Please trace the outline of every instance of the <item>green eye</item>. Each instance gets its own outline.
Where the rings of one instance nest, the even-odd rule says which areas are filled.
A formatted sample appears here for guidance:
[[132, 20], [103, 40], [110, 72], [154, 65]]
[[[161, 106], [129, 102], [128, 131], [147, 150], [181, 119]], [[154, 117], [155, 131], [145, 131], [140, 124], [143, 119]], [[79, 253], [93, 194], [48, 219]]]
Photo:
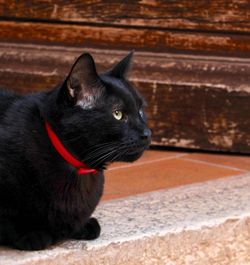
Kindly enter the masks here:
[[113, 113], [114, 118], [118, 120], [121, 120], [123, 118], [123, 114], [122, 111], [118, 110], [115, 110]]

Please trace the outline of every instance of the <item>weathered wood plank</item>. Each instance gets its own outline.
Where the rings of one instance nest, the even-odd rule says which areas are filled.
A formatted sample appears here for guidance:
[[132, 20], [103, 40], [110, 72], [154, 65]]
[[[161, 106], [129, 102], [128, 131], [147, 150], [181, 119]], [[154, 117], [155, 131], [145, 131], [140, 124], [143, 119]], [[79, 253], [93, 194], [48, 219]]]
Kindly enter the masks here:
[[115, 0], [100, 1], [94, 0], [83, 1], [77, 0], [68, 1], [58, 0], [38, 0], [25, 1], [9, 0], [7, 5], [5, 1], [0, 1], [0, 16], [5, 18], [24, 19], [28, 21], [32, 19], [39, 20], [52, 20], [61, 21], [103, 24], [132, 26], [153, 27], [180, 29], [212, 30], [219, 31], [240, 31], [249, 32], [250, 26], [250, 3], [246, 0], [233, 0], [223, 1], [225, 0], [210, 1], [202, 0], [198, 1], [178, 0], [174, 1], [154, 0], [146, 0], [142, 1], [136, 0], [130, 0], [123, 2]]
[[155, 85], [143, 84], [136, 85], [144, 89], [144, 93], [153, 109], [150, 109], [149, 116], [150, 125], [153, 130], [153, 144], [159, 144], [169, 146], [184, 147], [207, 150], [250, 153], [250, 135], [249, 130], [250, 122], [249, 118], [250, 104], [250, 92], [238, 91], [228, 92], [219, 88], [205, 86], [166, 84], [162, 84], [156, 83]]
[[[209, 150], [217, 150], [250, 153], [250, 121], [249, 117], [250, 109], [250, 59], [228, 58], [163, 54], [156, 54], [141, 52], [135, 54], [134, 67], [130, 79], [145, 97], [148, 103], [147, 111], [150, 126], [153, 130], [153, 144], [171, 146], [194, 148]], [[76, 56], [82, 52], [82, 48], [74, 48], [0, 44], [0, 87], [8, 87], [23, 93], [29, 91], [37, 91], [53, 87], [64, 78]], [[124, 55], [123, 51], [89, 49], [97, 62], [98, 68], [101, 71], [107, 68]]]
[[[158, 53], [152, 53], [135, 51], [133, 70], [130, 75], [133, 80], [143, 80], [148, 82], [152, 82], [173, 84], [213, 86], [228, 91], [236, 91], [240, 90], [250, 92], [250, 58], [237, 58], [202, 56], [197, 56], [180, 54]], [[0, 43], [0, 70], [5, 72], [12, 71], [22, 73], [37, 73], [40, 75], [51, 75], [63, 77], [67, 73], [75, 58], [84, 52], [90, 52], [96, 60], [99, 71], [103, 71], [110, 67], [127, 53], [126, 51], [97, 49], [89, 48], [65, 47], [55, 46]], [[57, 85], [52, 83], [51, 86]]]
[[248, 57], [250, 56], [250, 35], [244, 35], [232, 34], [228, 35], [208, 33], [186, 32], [170, 31], [150, 29], [128, 29], [112, 27], [98, 27], [81, 25], [68, 25], [44, 23], [10, 22], [0, 21], [0, 41], [12, 42], [61, 45], [69, 45], [85, 47], [91, 47], [121, 49], [132, 49], [161, 52], [179, 52], [207, 53], [223, 55], [234, 55]]

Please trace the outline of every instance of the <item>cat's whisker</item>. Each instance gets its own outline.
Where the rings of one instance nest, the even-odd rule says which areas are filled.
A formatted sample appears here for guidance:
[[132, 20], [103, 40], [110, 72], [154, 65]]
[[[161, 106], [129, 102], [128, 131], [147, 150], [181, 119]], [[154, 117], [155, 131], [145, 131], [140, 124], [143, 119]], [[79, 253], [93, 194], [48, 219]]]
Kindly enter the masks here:
[[98, 159], [94, 160], [93, 167], [97, 166], [98, 164], [102, 164], [105, 160], [106, 159], [112, 154], [116, 152], [116, 150], [111, 150], [110, 152], [106, 153], [100, 157]]
[[[101, 164], [105, 162], [108, 162], [108, 161], [104, 161], [109, 159], [109, 162], [116, 160], [115, 159], [120, 156], [121, 156], [125, 153], [127, 152], [127, 146], [124, 144], [123, 144], [119, 146], [118, 149], [113, 150], [108, 153], [103, 155], [103, 156], [98, 158], [92, 166], [98, 166], [96, 165]], [[124, 152], [120, 153], [120, 152], [124, 150]], [[110, 159], [113, 155], [114, 155], [114, 157]]]
[[114, 148], [114, 146], [110, 146], [110, 147], [103, 149], [101, 149], [91, 153], [92, 154], [87, 154], [89, 155], [85, 156], [85, 162], [89, 160], [92, 160], [99, 157], [104, 154], [111, 150], [111, 152]]
[[95, 157], [99, 158], [98, 157], [104, 153], [105, 153], [111, 149], [111, 150], [117, 146], [117, 144], [115, 141], [114, 143], [110, 143], [110, 144], [103, 147], [96, 148], [96, 149], [86, 155], [84, 160], [85, 160], [86, 163], [88, 161], [86, 160], [94, 159]]
[[118, 150], [114, 149], [100, 157], [96, 160], [94, 162], [93, 166], [98, 166], [96, 165], [101, 164], [105, 162], [105, 160], [107, 160], [110, 156], [114, 155], [117, 151]]
[[87, 153], [89, 155], [99, 150], [104, 148], [108, 148], [108, 147], [117, 145], [118, 142], [107, 142], [109, 143], [100, 144], [88, 149], [88, 150], [85, 151], [85, 153]]
[[110, 162], [113, 162], [114, 161], [125, 154], [127, 151], [125, 148], [125, 152], [119, 153], [110, 160]]
[[116, 142], [108, 142], [100, 144], [99, 144], [92, 146], [86, 150], [84, 150], [84, 154], [89, 154], [96, 151], [97, 150], [107, 147], [109, 147], [111, 145], [116, 144]]
[[122, 151], [122, 149], [124, 149], [122, 153], [120, 152], [113, 158], [112, 158], [110, 162], [112, 162], [119, 158], [120, 157], [126, 154], [128, 150], [127, 146], [125, 144], [124, 148], [122, 148], [118, 151]]

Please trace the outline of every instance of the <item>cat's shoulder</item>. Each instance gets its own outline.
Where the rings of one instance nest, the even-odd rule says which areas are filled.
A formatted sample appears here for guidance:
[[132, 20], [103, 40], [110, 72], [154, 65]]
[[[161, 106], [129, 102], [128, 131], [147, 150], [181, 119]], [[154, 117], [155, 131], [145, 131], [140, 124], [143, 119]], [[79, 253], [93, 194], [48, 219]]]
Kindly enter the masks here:
[[11, 91], [5, 90], [0, 89], [0, 123], [3, 118], [7, 110], [12, 104], [12, 103], [16, 101], [20, 96]]
[[12, 101], [19, 98], [20, 96], [12, 91], [9, 91], [4, 89], [0, 89], [0, 99], [1, 103], [3, 101]]

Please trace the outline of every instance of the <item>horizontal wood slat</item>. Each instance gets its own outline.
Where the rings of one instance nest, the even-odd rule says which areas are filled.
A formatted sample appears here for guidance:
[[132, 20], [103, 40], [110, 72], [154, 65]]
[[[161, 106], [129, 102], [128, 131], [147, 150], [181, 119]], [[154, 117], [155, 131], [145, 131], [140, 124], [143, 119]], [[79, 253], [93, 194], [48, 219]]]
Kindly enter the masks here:
[[[162, 54], [140, 52], [135, 54], [134, 66], [131, 72], [130, 79], [145, 97], [148, 103], [147, 111], [150, 126], [153, 130], [153, 144], [211, 150], [218, 150], [250, 153], [250, 120], [249, 116], [250, 110], [250, 60], [248, 59]], [[0, 85], [11, 88], [23, 93], [30, 91], [38, 91], [50, 88], [61, 82], [75, 59], [84, 50], [80, 48], [73, 48], [24, 45], [0, 44]], [[97, 63], [99, 71], [105, 70], [122, 57], [126, 52], [109, 50], [88, 49], [93, 55]]]
[[90, 51], [94, 56], [100, 71], [106, 69], [121, 58], [128, 50], [135, 49], [134, 69], [131, 73], [130, 79], [138, 88], [149, 103], [148, 112], [150, 126], [153, 128], [153, 144], [214, 150], [219, 150], [250, 153], [250, 122], [248, 117], [250, 112], [250, 4], [247, 0], [190, 1], [138, 0], [119, 1], [115, 0], [100, 1], [96, 0], [82, 1], [78, 0], [66, 1], [58, 0], [0, 1], [0, 86], [4, 86], [23, 93], [51, 88], [62, 81], [76, 57], [84, 50]]
[[[157, 144], [161, 143], [162, 145], [193, 148], [207, 150], [243, 152], [250, 153], [250, 136], [249, 131], [250, 121], [249, 117], [250, 105], [250, 93], [241, 91], [227, 92], [219, 88], [205, 86], [190, 86], [171, 84], [156, 84], [155, 87], [148, 91], [146, 90], [147, 86], [144, 84], [143, 88], [147, 91], [146, 95], [154, 93], [155, 98], [148, 103], [154, 108], [150, 110], [150, 124], [153, 129], [153, 143]], [[143, 87], [139, 83], [138, 87]]]
[[234, 55], [248, 57], [250, 56], [250, 35], [240, 36], [236, 34], [224, 35], [225, 34], [200, 33], [157, 30], [128, 29], [109, 27], [98, 27], [81, 25], [68, 25], [44, 23], [12, 22], [0, 21], [0, 40], [8, 42], [33, 43], [42, 44], [83, 46], [90, 47], [121, 49], [132, 49], [161, 52], [189, 52], [204, 54], [208, 53], [222, 55]]
[[5, 18], [24, 19], [28, 21], [32, 19], [41, 20], [57, 20], [67, 22], [76, 22], [132, 26], [153, 27], [181, 29], [225, 31], [230, 31], [249, 32], [250, 26], [250, 3], [246, 0], [224, 0], [210, 1], [202, 0], [198, 1], [178, 0], [174, 1], [154, 0], [146, 0], [142, 1], [136, 0], [120, 1], [110, 0], [104, 1], [90, 0], [86, 1], [74, 0], [70, 1], [58, 0], [35, 0], [27, 1], [9, 0], [7, 5], [5, 1], [0, 1], [0, 16]]

